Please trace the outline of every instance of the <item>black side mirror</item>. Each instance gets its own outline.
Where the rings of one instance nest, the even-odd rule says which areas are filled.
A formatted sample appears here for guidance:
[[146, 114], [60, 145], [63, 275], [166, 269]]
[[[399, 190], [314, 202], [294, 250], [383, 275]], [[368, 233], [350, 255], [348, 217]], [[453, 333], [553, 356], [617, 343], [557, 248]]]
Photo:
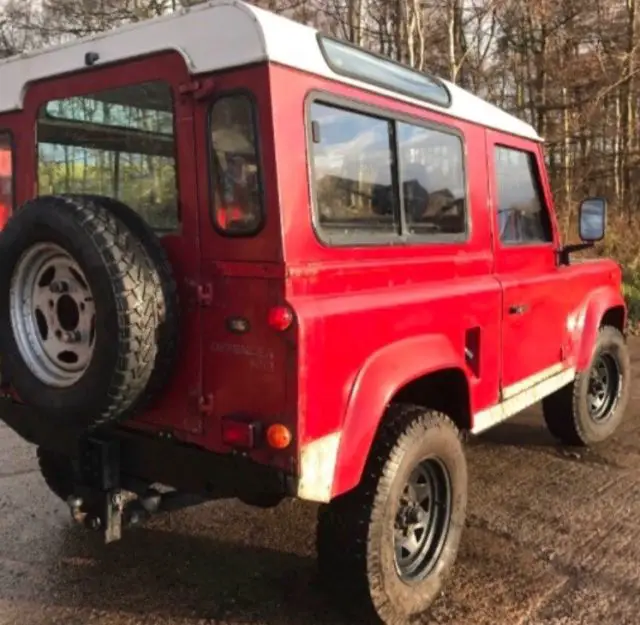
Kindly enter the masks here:
[[589, 198], [582, 202], [579, 209], [579, 235], [582, 241], [589, 243], [594, 243], [600, 241], [604, 238], [606, 227], [607, 203], [605, 199], [601, 198]]
[[570, 254], [591, 248], [597, 242], [602, 240], [605, 234], [606, 226], [607, 203], [604, 198], [596, 197], [584, 200], [581, 204], [579, 210], [579, 236], [583, 242], [579, 244], [575, 244], [567, 245], [558, 250], [558, 263], [564, 265], [570, 264]]

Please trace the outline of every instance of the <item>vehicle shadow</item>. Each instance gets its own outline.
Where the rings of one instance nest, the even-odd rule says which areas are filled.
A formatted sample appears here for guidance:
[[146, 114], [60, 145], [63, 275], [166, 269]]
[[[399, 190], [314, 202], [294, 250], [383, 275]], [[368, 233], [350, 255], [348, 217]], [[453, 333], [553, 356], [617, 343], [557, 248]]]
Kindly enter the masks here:
[[561, 444], [550, 434], [543, 421], [542, 416], [538, 416], [534, 410], [508, 421], [491, 429], [476, 437], [474, 441], [476, 445], [491, 445], [509, 447], [516, 449], [527, 449], [565, 461], [620, 468], [620, 466], [610, 452], [614, 444], [619, 445], [618, 439], [624, 435], [624, 431], [629, 429], [629, 424], [625, 422], [620, 431], [613, 439], [596, 448], [574, 447]]
[[486, 443], [498, 445], [521, 447], [531, 447], [556, 448], [558, 444], [545, 427], [541, 417], [537, 415], [528, 414], [525, 420], [518, 418], [506, 422], [491, 429], [476, 437], [475, 441], [479, 443]]
[[316, 579], [316, 562], [313, 556], [301, 556], [255, 545], [221, 541], [205, 536], [181, 534], [179, 529], [141, 528], [127, 531], [120, 542], [107, 546], [101, 543], [98, 535], [89, 534], [77, 528], [66, 529], [56, 559], [62, 564], [53, 576], [48, 577], [47, 590], [41, 598], [42, 603], [76, 610], [135, 616], [145, 623], [183, 621], [210, 622], [276, 623], [280, 625], [307, 625], [311, 623], [340, 625], [348, 623], [333, 609], [329, 598], [324, 595]]

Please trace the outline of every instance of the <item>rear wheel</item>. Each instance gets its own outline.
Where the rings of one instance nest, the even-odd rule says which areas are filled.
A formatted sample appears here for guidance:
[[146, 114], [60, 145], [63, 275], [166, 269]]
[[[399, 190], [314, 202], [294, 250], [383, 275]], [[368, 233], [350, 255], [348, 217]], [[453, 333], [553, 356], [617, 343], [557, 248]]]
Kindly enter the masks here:
[[628, 401], [631, 364], [628, 350], [622, 333], [614, 327], [604, 326], [599, 333], [592, 358], [588, 368], [578, 374], [572, 383], [543, 400], [543, 415], [548, 428], [552, 435], [564, 444], [574, 446], [588, 446], [602, 442], [608, 438], [616, 431], [623, 419]]
[[467, 496], [467, 471], [464, 453], [457, 429], [444, 414], [407, 405], [395, 405], [390, 408], [367, 465], [361, 484], [354, 490], [321, 507], [319, 512], [317, 542], [320, 573], [325, 582], [351, 612], [355, 608], [367, 623], [373, 618], [388, 625], [400, 624], [427, 611], [442, 589], [445, 580], [455, 562], [465, 520]]

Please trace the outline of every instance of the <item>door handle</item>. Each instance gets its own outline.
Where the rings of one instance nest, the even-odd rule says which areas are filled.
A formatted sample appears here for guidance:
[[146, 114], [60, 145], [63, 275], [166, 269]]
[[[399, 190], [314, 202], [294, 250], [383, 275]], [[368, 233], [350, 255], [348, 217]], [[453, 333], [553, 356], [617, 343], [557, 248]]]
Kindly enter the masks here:
[[524, 304], [521, 304], [517, 305], [511, 305], [509, 308], [509, 314], [512, 315], [521, 315], [525, 313], [528, 309], [528, 306]]

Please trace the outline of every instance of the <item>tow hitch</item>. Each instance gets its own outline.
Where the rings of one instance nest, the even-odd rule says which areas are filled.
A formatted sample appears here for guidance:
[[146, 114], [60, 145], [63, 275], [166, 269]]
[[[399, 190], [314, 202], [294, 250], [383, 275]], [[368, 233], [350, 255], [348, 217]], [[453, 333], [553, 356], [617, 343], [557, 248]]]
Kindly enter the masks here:
[[98, 531], [102, 529], [104, 533], [105, 543], [115, 542], [122, 537], [123, 517], [125, 506], [123, 494], [119, 491], [101, 493], [92, 493], [90, 497], [81, 497], [76, 495], [69, 498], [68, 503], [73, 520], [87, 528]]
[[208, 499], [198, 496], [173, 491], [163, 492], [150, 486], [138, 494], [122, 488], [120, 470], [120, 449], [118, 440], [102, 440], [98, 438], [88, 438], [81, 443], [77, 473], [77, 482], [76, 493], [67, 500], [73, 521], [91, 530], [103, 532], [106, 544], [121, 540], [123, 528], [139, 525], [150, 518], [154, 514], [182, 509], [203, 503]]

